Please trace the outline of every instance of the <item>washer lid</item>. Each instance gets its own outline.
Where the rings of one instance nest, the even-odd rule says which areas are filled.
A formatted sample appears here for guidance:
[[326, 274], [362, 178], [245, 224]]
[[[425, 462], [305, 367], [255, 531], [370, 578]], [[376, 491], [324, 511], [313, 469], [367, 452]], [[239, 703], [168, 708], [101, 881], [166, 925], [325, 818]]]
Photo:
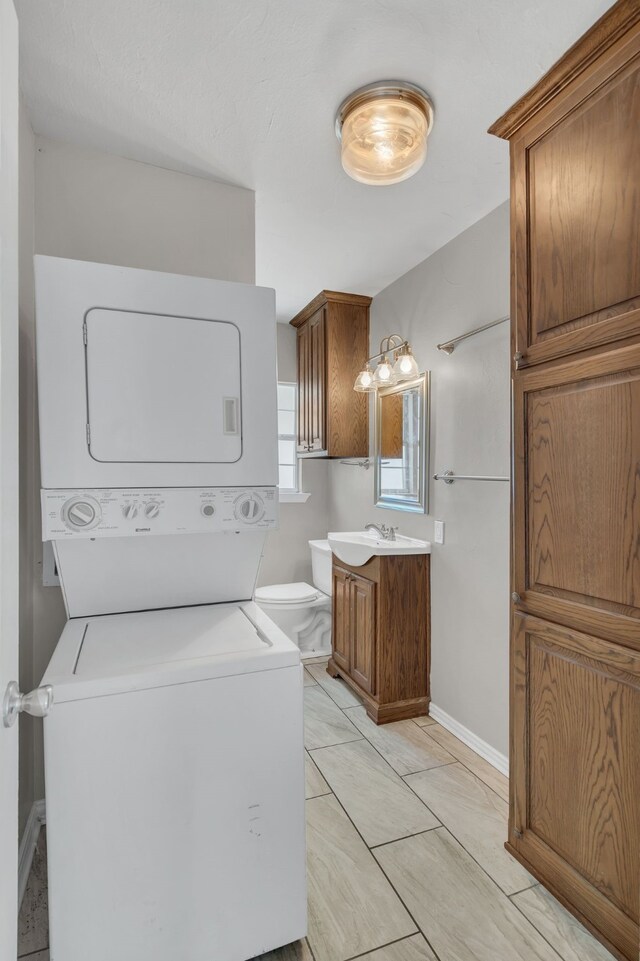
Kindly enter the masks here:
[[93, 677], [129, 671], [150, 666], [259, 649], [268, 646], [254, 626], [238, 607], [197, 607], [118, 615], [90, 620], [87, 624], [74, 672], [77, 677]]
[[93, 697], [142, 691], [150, 688], [296, 666], [300, 664], [300, 651], [255, 603], [212, 605], [72, 619], [66, 625], [41, 683], [53, 685], [54, 705]]
[[259, 603], [289, 604], [310, 602], [314, 600], [318, 597], [318, 591], [310, 585], [305, 582], [295, 582], [297, 583], [271, 585], [258, 588], [255, 592], [255, 600]]

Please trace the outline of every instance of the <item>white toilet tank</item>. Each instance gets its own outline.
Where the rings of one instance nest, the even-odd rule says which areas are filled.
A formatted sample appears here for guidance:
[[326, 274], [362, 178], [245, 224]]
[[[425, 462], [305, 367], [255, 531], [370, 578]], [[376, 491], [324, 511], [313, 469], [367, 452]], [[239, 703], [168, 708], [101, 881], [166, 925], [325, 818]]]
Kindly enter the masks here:
[[311, 550], [312, 566], [312, 577], [314, 586], [331, 597], [332, 591], [332, 553], [327, 539], [311, 540], [308, 542]]

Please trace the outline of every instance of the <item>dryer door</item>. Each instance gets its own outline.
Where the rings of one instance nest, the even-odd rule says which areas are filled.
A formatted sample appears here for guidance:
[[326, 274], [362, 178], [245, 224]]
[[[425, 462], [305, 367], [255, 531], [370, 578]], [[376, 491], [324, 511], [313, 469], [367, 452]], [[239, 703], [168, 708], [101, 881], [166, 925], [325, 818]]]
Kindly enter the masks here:
[[142, 313], [111, 309], [95, 308], [88, 311], [85, 318], [88, 421], [88, 440], [91, 456], [102, 463], [235, 463], [242, 454], [240, 337], [238, 328], [230, 322]]

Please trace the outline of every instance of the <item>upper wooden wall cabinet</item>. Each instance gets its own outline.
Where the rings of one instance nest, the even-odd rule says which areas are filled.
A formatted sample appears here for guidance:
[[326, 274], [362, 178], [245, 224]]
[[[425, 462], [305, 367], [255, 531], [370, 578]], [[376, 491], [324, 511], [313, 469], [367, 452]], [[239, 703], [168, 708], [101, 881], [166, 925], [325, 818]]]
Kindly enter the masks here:
[[537, 86], [491, 127], [489, 132], [510, 140], [511, 160], [513, 315], [516, 319], [514, 351], [520, 368], [629, 337], [640, 332], [640, 186], [638, 182], [638, 158], [640, 154], [640, 58], [638, 48], [638, 0], [626, 0], [615, 5], [542, 79]]
[[304, 457], [367, 457], [369, 452], [368, 394], [354, 392], [353, 384], [369, 353], [369, 309], [371, 298], [355, 294], [323, 291], [292, 319], [291, 323], [297, 330], [297, 360], [298, 382], [297, 405], [297, 453]]

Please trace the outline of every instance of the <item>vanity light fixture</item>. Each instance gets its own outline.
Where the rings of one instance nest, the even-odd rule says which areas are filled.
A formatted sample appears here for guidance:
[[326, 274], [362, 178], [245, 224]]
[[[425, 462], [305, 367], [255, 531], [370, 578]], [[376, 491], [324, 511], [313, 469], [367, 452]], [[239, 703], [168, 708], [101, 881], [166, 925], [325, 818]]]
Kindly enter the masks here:
[[368, 361], [363, 369], [357, 376], [354, 386], [354, 390], [358, 392], [369, 392], [375, 390], [373, 379], [374, 373]]
[[397, 377], [393, 365], [385, 354], [375, 369], [373, 380], [374, 386], [378, 388], [392, 386], [397, 383]]
[[341, 144], [341, 160], [345, 172], [356, 181], [371, 185], [385, 185], [397, 183], [410, 177], [420, 169], [426, 157], [428, 136], [433, 126], [434, 112], [432, 103], [424, 90], [408, 81], [380, 81], [361, 87], [345, 98], [338, 110], [335, 122], [336, 135]]
[[[382, 339], [379, 353], [371, 356], [356, 378], [354, 385], [354, 390], [360, 392], [375, 392], [376, 389], [393, 386], [399, 382], [414, 378], [419, 372], [418, 366], [409, 343], [397, 333]], [[378, 361], [374, 371], [371, 365], [371, 361]]]
[[419, 372], [418, 365], [413, 355], [411, 346], [407, 342], [396, 353], [397, 358], [394, 365], [394, 373], [399, 381], [413, 378], [418, 376]]

